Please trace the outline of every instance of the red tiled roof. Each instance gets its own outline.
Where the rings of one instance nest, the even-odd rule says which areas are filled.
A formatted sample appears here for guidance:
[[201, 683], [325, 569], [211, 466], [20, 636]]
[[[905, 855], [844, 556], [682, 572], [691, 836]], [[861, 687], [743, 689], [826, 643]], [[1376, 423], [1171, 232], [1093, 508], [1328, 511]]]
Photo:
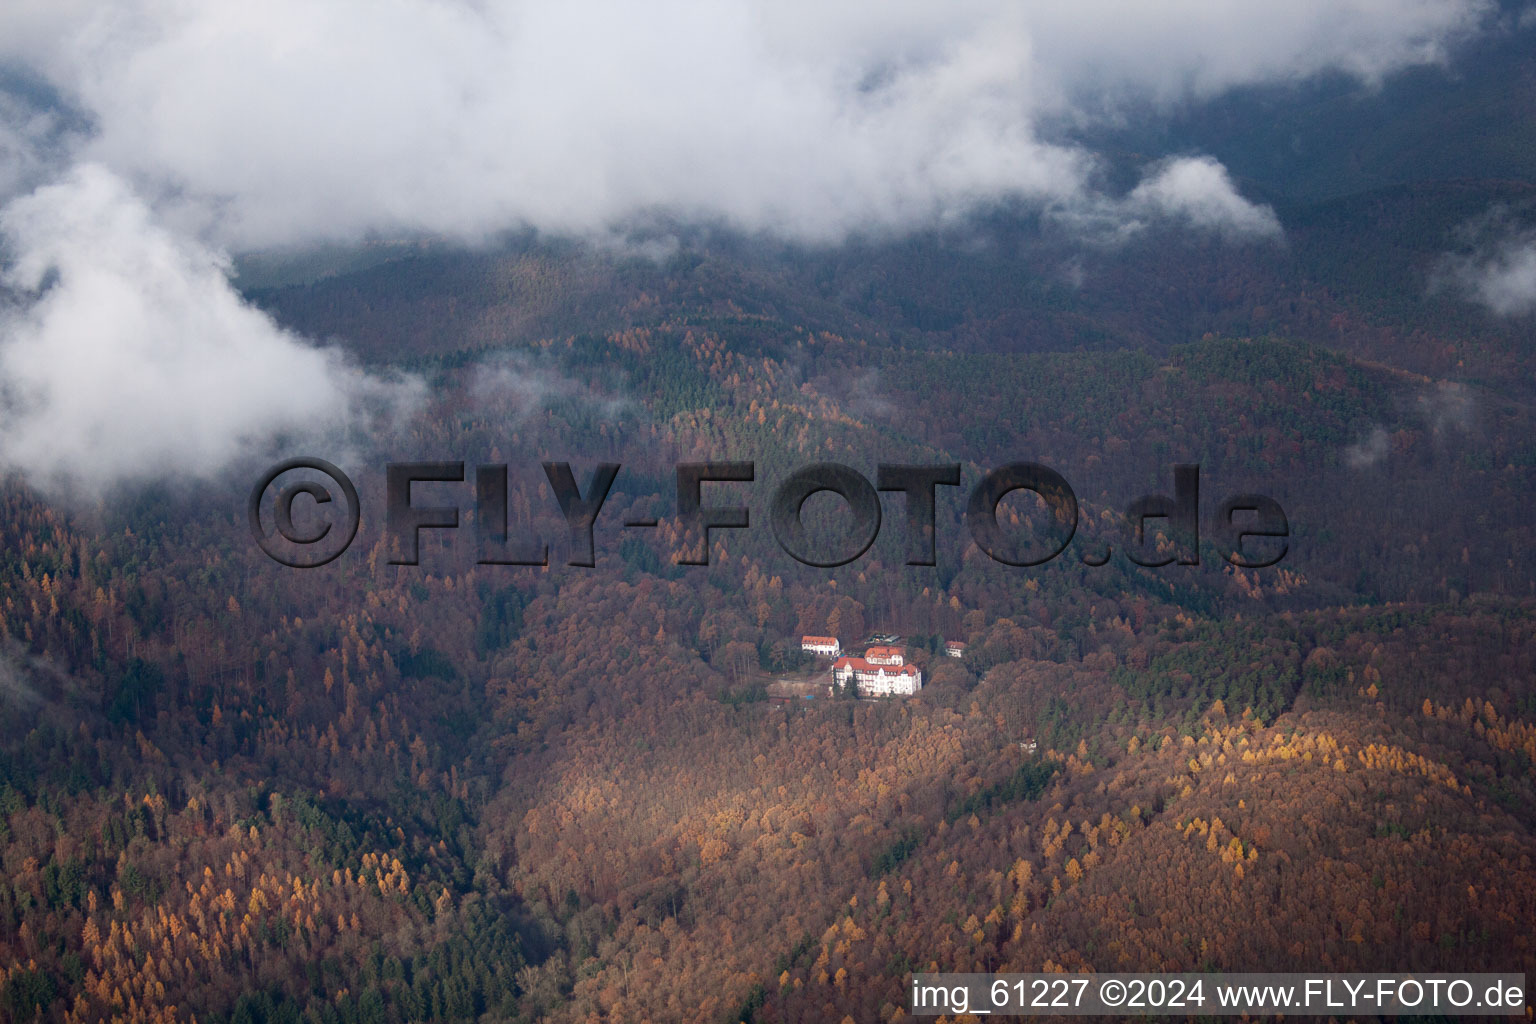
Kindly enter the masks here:
[[898, 666], [870, 664], [865, 658], [855, 657], [842, 657], [835, 662], [833, 667], [834, 671], [850, 667], [856, 672], [865, 672], [874, 673], [883, 671], [888, 675], [900, 674], [905, 675], [914, 675], [918, 673], [917, 667], [912, 665], [904, 665]]
[[806, 635], [802, 637], [802, 644], [833, 645], [839, 644], [836, 637]]
[[874, 658], [904, 657], [904, 649], [899, 647], [889, 646], [873, 646], [867, 649], [865, 658]]

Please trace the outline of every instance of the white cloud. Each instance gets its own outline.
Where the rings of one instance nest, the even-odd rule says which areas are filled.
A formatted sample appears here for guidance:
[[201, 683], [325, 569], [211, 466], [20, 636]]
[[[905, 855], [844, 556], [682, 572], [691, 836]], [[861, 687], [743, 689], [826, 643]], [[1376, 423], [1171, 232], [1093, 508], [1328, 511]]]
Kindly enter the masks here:
[[1276, 240], [1284, 235], [1278, 219], [1270, 206], [1252, 203], [1240, 195], [1223, 165], [1210, 157], [1180, 157], [1161, 161], [1149, 167], [1136, 187], [1122, 197], [1084, 195], [1079, 201], [1048, 209], [1048, 220], [1082, 241], [1106, 247], [1117, 247], [1155, 223], [1174, 224], [1186, 229], [1217, 234], [1229, 241]]
[[659, 0], [644, 5], [610, 0], [268, 0], [245, 4], [184, 0], [7, 0], [0, 4], [0, 68], [27, 87], [0, 86], [0, 194], [12, 285], [30, 294], [0, 322], [4, 404], [0, 459], [39, 478], [105, 482], [168, 469], [211, 473], [251, 438], [355, 418], [363, 391], [395, 393], [245, 307], [227, 283], [224, 251], [423, 233], [472, 242], [515, 227], [599, 237], [657, 213], [813, 241], [943, 222], [988, 201], [1022, 199], [1108, 239], [1160, 218], [1235, 237], [1277, 234], [1273, 212], [1242, 199], [1219, 163], [1196, 156], [1156, 165], [1127, 197], [1102, 194], [1097, 156], [1079, 145], [1044, 138], [1037, 125], [1091, 121], [1138, 102], [1169, 104], [1249, 83], [1288, 81], [1333, 68], [1371, 80], [1397, 67], [1440, 59], [1447, 44], [1479, 27], [1494, 0], [1302, 0], [1264, 5], [1218, 0], [1133, 4], [1115, 0]]
[[1478, 286], [1479, 297], [1491, 308], [1502, 314], [1521, 314], [1536, 311], [1536, 239], [1504, 250], [1483, 267], [1482, 279]]
[[1442, 437], [1453, 431], [1459, 433], [1467, 433], [1473, 429], [1477, 413], [1477, 403], [1469, 387], [1461, 382], [1444, 381], [1437, 383], [1433, 390], [1420, 396], [1418, 400], [1419, 411], [1435, 436]]
[[1387, 457], [1391, 450], [1391, 438], [1386, 429], [1376, 425], [1365, 439], [1344, 449], [1345, 462], [1350, 468], [1361, 469], [1374, 465]]
[[370, 406], [410, 397], [412, 386], [366, 377], [336, 352], [310, 347], [243, 302], [227, 281], [222, 256], [155, 226], [148, 208], [110, 171], [89, 165], [0, 209], [0, 233], [15, 257], [3, 279], [22, 299], [0, 312], [0, 461], [42, 485], [96, 493], [119, 481], [166, 474], [209, 475], [280, 430], [332, 430], [366, 415]]
[[1488, 0], [1302, 0], [1272, 5], [1196, 0], [1151, 4], [998, 0], [664, 0], [642, 5], [606, 0], [537, 3], [509, 0], [269, 0], [256, 4], [132, 0], [111, 4], [10, 0], [0, 14], [0, 56], [22, 62], [90, 114], [98, 130], [82, 152], [152, 188], [172, 192], [213, 223], [219, 242], [239, 248], [375, 232], [422, 231], [472, 238], [523, 222], [550, 231], [594, 232], [647, 209], [723, 218], [739, 227], [831, 239], [850, 229], [928, 221], [1001, 196], [1070, 204], [1088, 192], [1095, 158], [1077, 147], [1041, 141], [1039, 118], [1090, 117], [1122, 97], [1166, 102], [1338, 68], [1369, 78], [1405, 64], [1432, 60], [1491, 9]]
[[1271, 208], [1251, 203], [1238, 194], [1225, 168], [1213, 158], [1177, 158], [1166, 162], [1149, 174], [1129, 195], [1127, 205], [1131, 210], [1183, 221], [1197, 228], [1234, 236], [1277, 237], [1281, 234], [1280, 224]]
[[67, 138], [56, 115], [23, 102], [16, 97], [0, 90], [0, 201], [28, 190], [47, 176], [53, 168], [49, 166], [62, 158]]
[[1499, 316], [1519, 316], [1536, 312], [1536, 229], [1522, 224], [1507, 206], [1500, 204], [1464, 225], [1457, 232], [1465, 248], [1463, 252], [1444, 256], [1431, 279], [1432, 291], [1450, 283], [1470, 298]]
[[1336, 68], [1371, 83], [1402, 66], [1443, 61], [1450, 45], [1474, 31], [1495, 8], [1494, 3], [1433, 0], [1294, 0], [1288, 3], [1247, 3], [1224, 0], [1168, 0], [1153, 5], [1101, 0], [1064, 4], [1043, 1], [1026, 5], [1046, 76], [1062, 84], [1065, 96], [1133, 94], [1170, 102], [1187, 96], [1210, 97], [1232, 87], [1261, 82], [1291, 81]]
[[1512, 316], [1536, 312], [1536, 237], [1522, 240], [1512, 240], [1460, 266], [1460, 275], [1463, 283], [1478, 301], [1499, 315]]
[[628, 407], [628, 400], [619, 395], [604, 393], [595, 387], [570, 378], [549, 362], [537, 360], [522, 352], [509, 352], [482, 362], [474, 368], [469, 389], [471, 396], [488, 413], [501, 416], [509, 422], [520, 424], [536, 413], [556, 403], [564, 401], [574, 402], [608, 420], [617, 419]]

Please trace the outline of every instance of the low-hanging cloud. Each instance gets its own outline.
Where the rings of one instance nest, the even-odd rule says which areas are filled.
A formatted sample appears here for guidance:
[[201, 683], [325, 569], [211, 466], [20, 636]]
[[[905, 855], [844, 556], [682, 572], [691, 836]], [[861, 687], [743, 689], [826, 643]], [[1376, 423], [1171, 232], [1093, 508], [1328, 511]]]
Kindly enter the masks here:
[[1433, 436], [1439, 439], [1455, 434], [1466, 434], [1473, 431], [1477, 421], [1478, 406], [1472, 390], [1465, 383], [1450, 381], [1442, 381], [1420, 396], [1417, 403], [1419, 413]]
[[615, 420], [629, 408], [629, 402], [621, 395], [606, 393], [591, 385], [580, 382], [563, 373], [549, 361], [538, 359], [525, 352], [507, 352], [482, 362], [474, 368], [469, 388], [470, 395], [481, 409], [498, 414], [510, 423], [521, 424], [540, 411], [562, 402], [572, 403], [606, 420]]
[[[1333, 68], [1372, 79], [1400, 66], [1436, 60], [1491, 10], [1491, 0], [1301, 0], [1271, 5], [1195, 0], [1165, 3], [872, 0], [664, 0], [642, 5], [603, 0], [535, 3], [524, 0], [277, 0], [241, 5], [139, 0], [103, 5], [80, 0], [10, 0], [0, 15], [0, 58], [20, 62], [85, 114], [96, 127], [78, 152], [175, 199], [182, 216], [234, 249], [402, 230], [473, 239], [524, 223], [554, 232], [597, 232], [649, 211], [724, 219], [736, 227], [831, 240], [851, 230], [931, 221], [1004, 196], [1062, 205], [1092, 197], [1097, 159], [1079, 145], [1044, 140], [1036, 125], [1104, 116], [1126, 100], [1171, 103], [1249, 83], [1293, 80]], [[1192, 222], [1245, 210], [1208, 205], [1186, 208]]]
[[8, 0], [0, 6], [0, 202], [7, 284], [22, 296], [0, 314], [1, 461], [37, 479], [105, 483], [169, 470], [211, 473], [253, 440], [279, 431], [357, 422], [368, 396], [385, 402], [401, 388], [360, 374], [340, 356], [280, 330], [229, 287], [225, 252], [423, 233], [473, 243], [512, 228], [607, 238], [656, 216], [710, 221], [812, 242], [944, 223], [991, 201], [1022, 200], [1111, 241], [1158, 219], [1235, 239], [1278, 235], [1274, 212], [1246, 200], [1218, 162], [1197, 156], [1150, 164], [1140, 185], [1124, 196], [1104, 192], [1103, 160], [1060, 130], [1250, 84], [1289, 81], [1336, 69], [1370, 81], [1402, 66], [1436, 61], [1494, 11], [1494, 0], [1302, 0], [1270, 5], [1198, 0], [1128, 6], [1120, 0], [771, 0], [566, 0], [271, 0], [250, 4], [157, 0]]
[[1373, 427], [1369, 435], [1357, 443], [1345, 447], [1343, 454], [1346, 465], [1353, 469], [1362, 469], [1375, 465], [1388, 456], [1391, 451], [1391, 437], [1384, 427], [1378, 425]]
[[267, 442], [278, 431], [329, 431], [413, 396], [413, 384], [368, 377], [350, 365], [340, 353], [307, 345], [243, 302], [228, 281], [222, 256], [154, 225], [149, 208], [105, 168], [84, 165], [61, 181], [8, 204], [0, 213], [0, 233], [14, 258], [3, 279], [18, 298], [0, 310], [0, 461], [44, 486], [97, 494], [119, 481], [163, 475], [211, 475], [250, 446]]
[[1222, 163], [1209, 157], [1186, 157], [1168, 158], [1149, 167], [1138, 185], [1123, 197], [1084, 197], [1081, 201], [1047, 211], [1049, 220], [1080, 240], [1103, 246], [1118, 246], [1154, 224], [1170, 225], [1216, 235], [1230, 242], [1276, 240], [1284, 234], [1272, 207], [1251, 202], [1240, 194]]
[[1207, 157], [1170, 160], [1148, 175], [1129, 195], [1127, 205], [1131, 210], [1182, 221], [1194, 227], [1236, 237], [1274, 238], [1282, 234], [1279, 221], [1271, 208], [1248, 201], [1239, 194], [1224, 167], [1216, 160]]
[[1447, 262], [1450, 275], [1469, 297], [1499, 316], [1521, 316], [1536, 312], [1536, 232], [1527, 231], [1514, 234], [1482, 248], [1472, 256], [1451, 257]]

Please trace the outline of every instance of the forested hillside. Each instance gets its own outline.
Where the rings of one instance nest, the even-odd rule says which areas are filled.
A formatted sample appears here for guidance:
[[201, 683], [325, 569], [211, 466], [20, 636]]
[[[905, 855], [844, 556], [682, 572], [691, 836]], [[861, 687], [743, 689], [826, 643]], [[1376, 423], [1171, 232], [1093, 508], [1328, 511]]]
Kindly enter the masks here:
[[[1443, 192], [1406, 189], [1359, 196], [1300, 213], [1288, 244], [1233, 250], [1164, 236], [1066, 262], [1062, 240], [1002, 212], [965, 240], [938, 236], [805, 253], [701, 234], [662, 257], [594, 252], [528, 239], [468, 254], [428, 247], [251, 294], [282, 323], [426, 378], [432, 399], [419, 420], [320, 456], [342, 462], [361, 490], [364, 526], [351, 550], [321, 570], [288, 570], [260, 553], [243, 520], [262, 454], [217, 487], [134, 487], [90, 507], [52, 503], [15, 481], [3, 497], [4, 754], [0, 758], [0, 1004], [7, 1019], [63, 1021], [898, 1020], [912, 970], [1528, 970], [1533, 963], [1536, 701], [1531, 498], [1536, 492], [1529, 321], [1512, 329], [1420, 288], [1456, 215]], [[766, 522], [772, 485], [813, 461], [961, 464], [964, 487], [940, 491], [936, 567], [906, 566], [898, 505], [868, 555], [839, 569], [810, 569], [780, 551]], [[382, 518], [385, 462], [436, 459], [509, 464], [511, 519], [552, 542], [548, 568], [475, 564], [469, 486], [429, 491], [466, 509], [459, 532], [425, 533], [420, 566], [392, 565]], [[1174, 463], [1199, 463], [1206, 516], [1229, 494], [1256, 490], [1280, 501], [1292, 526], [1287, 558], [1270, 569], [1235, 570], [1203, 535], [1201, 565], [1142, 568], [1125, 559], [1118, 515], [1138, 495], [1171, 490]], [[1020, 459], [1046, 463], [1069, 479], [1082, 505], [1079, 534], [1064, 557], [1032, 569], [997, 564], [970, 542], [963, 496], [989, 469]], [[800, 635], [899, 632], [928, 683], [909, 700], [768, 699], [767, 682], [805, 667]], [[729, 492], [752, 508], [753, 530], [717, 531], [709, 567], [680, 565], [673, 466], [724, 458], [754, 460], [758, 479]], [[623, 465], [596, 527], [596, 568], [570, 567], [541, 460]], [[1036, 530], [1027, 505], [1007, 504], [1005, 526]], [[1121, 552], [1100, 568], [1082, 561], [1105, 545]], [[967, 641], [964, 659], [944, 658], [943, 641]], [[649, 535], [619, 524], [659, 516]]]

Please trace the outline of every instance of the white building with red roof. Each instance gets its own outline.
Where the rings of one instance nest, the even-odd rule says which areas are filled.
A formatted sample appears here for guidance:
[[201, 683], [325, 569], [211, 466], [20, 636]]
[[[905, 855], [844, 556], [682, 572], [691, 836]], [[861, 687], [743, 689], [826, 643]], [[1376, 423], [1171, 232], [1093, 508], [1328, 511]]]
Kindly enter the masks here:
[[922, 673], [916, 666], [908, 665], [889, 666], [872, 664], [864, 658], [844, 657], [834, 663], [832, 673], [835, 687], [840, 685], [845, 687], [852, 681], [859, 696], [902, 696], [913, 695], [922, 688]]
[[805, 635], [802, 639], [802, 651], [822, 656], [837, 658], [842, 652], [840, 643], [837, 637]]
[[896, 666], [903, 665], [905, 661], [903, 648], [892, 646], [871, 646], [866, 651], [863, 659], [873, 665]]
[[953, 640], [947, 642], [945, 646], [945, 652], [947, 656], [954, 658], [963, 658], [967, 647], [966, 642]]

